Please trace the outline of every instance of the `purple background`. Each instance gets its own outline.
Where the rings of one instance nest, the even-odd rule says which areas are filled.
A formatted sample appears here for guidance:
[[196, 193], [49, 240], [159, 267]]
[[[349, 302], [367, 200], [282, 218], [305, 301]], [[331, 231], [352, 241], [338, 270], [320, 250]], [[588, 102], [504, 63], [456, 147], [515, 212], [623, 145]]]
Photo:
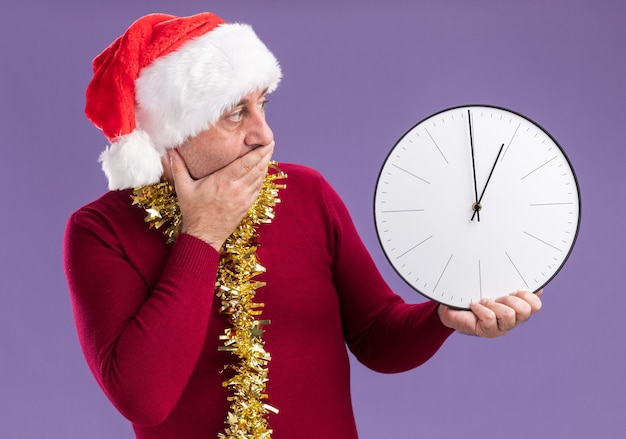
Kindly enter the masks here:
[[276, 159], [303, 163], [319, 169], [342, 195], [365, 242], [387, 280], [407, 301], [423, 300], [394, 274], [378, 245], [373, 223], [372, 200], [378, 171], [390, 148], [409, 127], [432, 113], [454, 105], [481, 103], [504, 106], [528, 115], [554, 135], [569, 156], [578, 175], [583, 198], [583, 225], [569, 262], [544, 293], [544, 311], [505, 338], [490, 341], [455, 334], [427, 365], [403, 375], [380, 375], [353, 364], [353, 389], [356, 418], [362, 438], [403, 437], [611, 438], [621, 436], [626, 395], [623, 342], [625, 213], [624, 135], [626, 3], [618, 0], [432, 1], [246, 1], [22, 0], [4, 4], [0, 16], [0, 129], [1, 136], [0, 197], [0, 438], [132, 438], [130, 426], [108, 403], [88, 371], [78, 345], [61, 260], [62, 238], [67, 215], [106, 190], [106, 182], [96, 160], [106, 140], [83, 116], [84, 90], [90, 78], [90, 60], [140, 15], [156, 11], [184, 15], [210, 9], [230, 21], [250, 22], [282, 63], [285, 81], [271, 99], [268, 118], [277, 137]]

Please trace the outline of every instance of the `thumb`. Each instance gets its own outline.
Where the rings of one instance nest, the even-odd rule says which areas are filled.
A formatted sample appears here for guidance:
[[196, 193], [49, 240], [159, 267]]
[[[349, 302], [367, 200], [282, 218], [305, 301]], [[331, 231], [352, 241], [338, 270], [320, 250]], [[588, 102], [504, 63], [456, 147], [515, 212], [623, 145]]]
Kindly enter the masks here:
[[175, 187], [181, 187], [187, 184], [193, 180], [189, 173], [185, 162], [176, 149], [171, 149], [167, 151], [170, 170], [173, 181]]

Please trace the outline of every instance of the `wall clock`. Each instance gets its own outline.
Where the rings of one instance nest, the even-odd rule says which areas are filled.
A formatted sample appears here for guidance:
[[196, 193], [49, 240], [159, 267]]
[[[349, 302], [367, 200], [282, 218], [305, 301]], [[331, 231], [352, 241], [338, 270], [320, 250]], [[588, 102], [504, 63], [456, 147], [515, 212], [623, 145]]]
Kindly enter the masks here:
[[422, 120], [401, 137], [389, 153], [380, 172], [375, 191], [374, 212], [377, 235], [385, 255], [398, 274], [414, 289], [430, 299], [456, 308], [467, 309], [471, 303], [485, 297], [494, 299], [518, 290], [537, 292], [555, 276], [567, 260], [575, 243], [580, 223], [580, 193], [575, 173], [564, 151], [550, 134], [527, 117], [505, 108], [483, 105], [470, 105], [447, 109]]

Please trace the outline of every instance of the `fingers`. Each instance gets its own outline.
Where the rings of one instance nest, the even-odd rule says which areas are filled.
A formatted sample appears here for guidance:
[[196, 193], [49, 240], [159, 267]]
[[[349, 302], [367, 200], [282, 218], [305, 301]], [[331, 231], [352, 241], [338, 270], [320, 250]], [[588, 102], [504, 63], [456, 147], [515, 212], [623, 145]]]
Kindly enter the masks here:
[[476, 326], [476, 335], [489, 338], [497, 337], [505, 334], [515, 326], [515, 312], [507, 306], [488, 299], [481, 299], [480, 302], [471, 303], [470, 308], [475, 315], [478, 322]]
[[483, 299], [479, 302], [471, 304], [471, 311], [475, 314], [478, 321], [476, 328], [476, 335], [487, 337], [497, 337], [505, 334], [521, 323], [526, 322], [533, 314], [541, 309], [541, 301], [538, 295], [525, 291], [521, 291], [493, 300], [487, 299]]
[[223, 170], [230, 180], [234, 181], [242, 179], [244, 183], [256, 180], [260, 173], [263, 177], [267, 170], [267, 166], [271, 158], [274, 147], [274, 142], [270, 143], [270, 144], [258, 147], [235, 160], [225, 167]]
[[438, 310], [440, 319], [445, 326], [466, 334], [492, 338], [504, 335], [520, 324], [527, 321], [532, 315], [541, 309], [541, 290], [536, 294], [526, 291], [519, 291], [494, 300], [485, 298], [470, 304], [470, 311], [454, 310], [444, 305], [439, 305]]
[[527, 321], [530, 317], [532, 313], [532, 309], [529, 303], [518, 297], [511, 295], [496, 299], [494, 303], [500, 304], [508, 309], [513, 318], [514, 323], [522, 323]]
[[[541, 289], [535, 293], [535, 296], [540, 297], [541, 297], [541, 296], [543, 293], [543, 288]], [[517, 293], [512, 293], [515, 294]], [[519, 294], [519, 291], [518, 292]]]
[[208, 243], [219, 251], [224, 242], [237, 226], [257, 197], [263, 183], [274, 147], [273, 143], [256, 148], [231, 162], [227, 165], [204, 177], [196, 180], [192, 178], [182, 157], [177, 151], [170, 151], [170, 165], [183, 219], [181, 231], [194, 236]]
[[456, 310], [440, 303], [438, 310], [439, 317], [443, 324], [447, 327], [468, 335], [476, 335], [476, 329], [477, 319], [474, 313], [463, 310]]
[[268, 170], [268, 165], [273, 152], [273, 141], [271, 144], [256, 148], [235, 160], [225, 167], [211, 175], [212, 180], [211, 184], [215, 184], [219, 188], [230, 187], [233, 192], [231, 195], [239, 194], [244, 201], [245, 207], [244, 214], [247, 209], [255, 200], [262, 185]]
[[[512, 305], [517, 305], [525, 309], [528, 307], [530, 308], [530, 314], [528, 317], [533, 314], [539, 311], [542, 307], [542, 303], [540, 297], [543, 292], [543, 289], [534, 294], [528, 291], [520, 291], [513, 293], [509, 296], [505, 296], [496, 300], [509, 303]], [[520, 299], [516, 300], [513, 299]]]

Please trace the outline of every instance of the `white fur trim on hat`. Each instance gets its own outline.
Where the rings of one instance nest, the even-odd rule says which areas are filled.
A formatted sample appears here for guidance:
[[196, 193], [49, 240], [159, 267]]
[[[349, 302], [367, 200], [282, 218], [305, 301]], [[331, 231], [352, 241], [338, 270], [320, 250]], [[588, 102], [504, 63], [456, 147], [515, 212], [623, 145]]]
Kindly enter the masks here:
[[144, 130], [136, 129], [129, 134], [121, 137], [101, 153], [99, 160], [102, 164], [102, 168], [108, 180], [109, 190], [115, 190], [138, 187], [159, 182], [163, 169], [160, 158], [162, 154], [158, 152], [149, 135]]
[[281, 78], [281, 73], [277, 60], [247, 24], [221, 24], [211, 31], [186, 43], [176, 51], [157, 59], [141, 71], [136, 81], [136, 118], [138, 127], [148, 132], [155, 145], [160, 148], [170, 148], [178, 146], [188, 138], [196, 135], [216, 122], [226, 111], [235, 106], [244, 95], [253, 91], [267, 89], [269, 93], [276, 88]]

